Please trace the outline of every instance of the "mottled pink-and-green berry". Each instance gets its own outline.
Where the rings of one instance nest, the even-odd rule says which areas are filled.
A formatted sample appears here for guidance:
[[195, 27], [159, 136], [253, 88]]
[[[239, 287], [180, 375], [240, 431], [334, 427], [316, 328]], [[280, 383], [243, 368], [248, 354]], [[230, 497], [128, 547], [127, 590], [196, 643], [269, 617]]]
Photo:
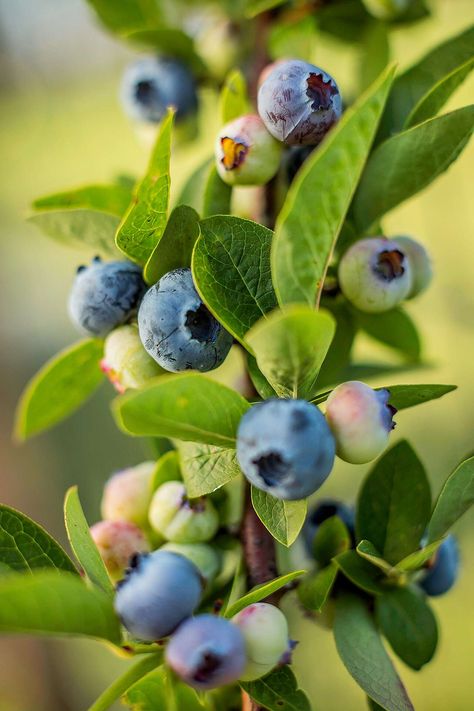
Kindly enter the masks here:
[[152, 495], [151, 484], [152, 475], [155, 469], [155, 462], [147, 461], [137, 465], [117, 472], [111, 476], [105, 485], [101, 505], [101, 512], [103, 519], [128, 521], [145, 529], [148, 525], [148, 511]]
[[339, 264], [338, 275], [340, 287], [344, 295], [355, 307], [364, 312], [375, 313], [387, 311], [398, 304], [410, 294], [412, 287], [412, 269], [410, 259], [401, 246], [396, 241], [386, 239], [382, 237], [371, 237], [357, 241], [345, 252]]
[[196, 543], [208, 541], [215, 535], [219, 526], [219, 519], [217, 511], [209, 498], [203, 497], [192, 499], [187, 498], [186, 487], [182, 482], [170, 481], [161, 485], [154, 493], [149, 510], [149, 522], [153, 530], [163, 536], [166, 540], [178, 543]]
[[187, 684], [199, 690], [206, 690], [215, 688], [238, 681], [246, 665], [245, 645], [243, 636], [238, 627], [227, 619], [208, 614], [202, 614], [187, 620], [181, 624], [168, 643], [166, 650], [166, 661], [173, 671]]
[[407, 236], [397, 236], [392, 238], [400, 247], [407, 256], [410, 261], [412, 269], [412, 286], [408, 295], [407, 300], [417, 296], [427, 289], [431, 282], [433, 277], [433, 270], [430, 256], [426, 249], [422, 244]]
[[328, 398], [326, 405], [326, 419], [336, 441], [336, 453], [342, 460], [355, 464], [366, 463], [378, 456], [386, 447], [390, 433], [394, 427], [393, 416], [396, 411], [389, 403], [390, 394], [387, 389], [374, 390], [364, 383], [357, 381], [349, 381], [340, 385], [333, 390]]
[[143, 531], [136, 525], [126, 521], [106, 521], [99, 521], [91, 527], [90, 532], [112, 580], [117, 581], [122, 577], [133, 555], [150, 551], [150, 545]]
[[259, 116], [251, 114], [242, 116], [228, 123], [219, 131], [215, 144], [215, 151], [216, 167], [223, 181], [231, 185], [263, 185], [273, 178], [279, 167], [282, 147], [269, 133]]
[[339, 118], [342, 112], [342, 104], [339, 89], [333, 78], [319, 67], [304, 61], [292, 59], [278, 63], [261, 84], [258, 94], [258, 112], [267, 129], [276, 139], [289, 145], [318, 145], [329, 130]]
[[282, 611], [274, 605], [260, 602], [247, 606], [232, 618], [232, 623], [238, 627], [242, 634], [245, 642], [246, 663], [244, 671], [239, 678], [243, 681], [250, 681], [261, 677], [268, 673], [280, 662], [289, 660], [293, 643], [289, 640], [287, 620]]

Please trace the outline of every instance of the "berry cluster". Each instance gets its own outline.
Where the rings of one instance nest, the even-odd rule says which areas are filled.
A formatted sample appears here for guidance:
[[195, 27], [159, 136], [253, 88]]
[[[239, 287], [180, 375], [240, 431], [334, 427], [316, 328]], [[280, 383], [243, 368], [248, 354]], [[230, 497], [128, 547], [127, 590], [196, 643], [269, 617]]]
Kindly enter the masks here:
[[115, 608], [125, 628], [135, 640], [153, 642], [172, 635], [165, 652], [168, 664], [185, 682], [198, 689], [210, 689], [239, 680], [252, 680], [264, 675], [277, 665], [289, 662], [292, 644], [289, 640], [286, 618], [277, 607], [266, 603], [255, 603], [246, 607], [229, 620], [204, 612], [191, 617], [198, 608], [206, 610], [213, 581], [222, 569], [221, 553], [213, 541], [221, 527], [217, 511], [210, 498], [188, 499], [184, 484], [177, 480], [164, 482], [153, 492], [155, 464], [150, 461], [114, 474], [105, 485], [102, 503], [103, 520], [91, 527], [91, 533], [111, 578], [117, 582]]

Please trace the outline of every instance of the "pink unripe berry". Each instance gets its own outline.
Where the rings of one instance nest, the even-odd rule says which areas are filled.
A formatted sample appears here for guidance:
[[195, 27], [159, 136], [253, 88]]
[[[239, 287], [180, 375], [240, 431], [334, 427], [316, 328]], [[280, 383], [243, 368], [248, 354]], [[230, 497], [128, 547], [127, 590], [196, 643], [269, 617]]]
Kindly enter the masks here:
[[101, 506], [102, 517], [107, 520], [117, 520], [128, 521], [146, 529], [148, 525], [148, 510], [152, 494], [151, 487], [151, 481], [155, 468], [155, 462], [147, 461], [132, 467], [122, 470], [114, 474], [105, 484]]
[[394, 428], [393, 415], [397, 410], [387, 403], [390, 395], [387, 389], [374, 390], [364, 383], [357, 381], [348, 381], [335, 388], [328, 398], [326, 408], [326, 418], [336, 442], [336, 453], [341, 459], [354, 464], [359, 464], [369, 462], [380, 454], [387, 445], [390, 432]]
[[125, 521], [113, 521], [105, 520], [94, 524], [89, 531], [98, 549], [112, 580], [116, 581], [120, 579], [128, 565], [131, 558], [134, 554], [147, 552], [150, 550], [150, 546], [142, 530], [135, 525]]
[[255, 115], [244, 115], [226, 124], [220, 131], [216, 139], [215, 148], [216, 167], [222, 180], [231, 185], [263, 185], [273, 178], [278, 169], [282, 150], [281, 145], [268, 132], [259, 116]]
[[255, 603], [246, 607], [233, 617], [232, 621], [240, 630], [244, 638], [247, 661], [244, 671], [240, 678], [244, 681], [249, 681], [262, 677], [273, 669], [291, 649], [291, 644], [288, 635], [288, 626], [286, 618], [279, 608], [267, 603]]

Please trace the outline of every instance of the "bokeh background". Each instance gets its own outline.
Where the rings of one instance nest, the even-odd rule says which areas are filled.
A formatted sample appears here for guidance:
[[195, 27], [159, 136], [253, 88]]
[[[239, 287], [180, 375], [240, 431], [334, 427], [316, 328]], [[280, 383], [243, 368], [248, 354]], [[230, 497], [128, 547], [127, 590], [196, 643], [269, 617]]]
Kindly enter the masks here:
[[[124, 66], [134, 55], [101, 30], [83, 0], [0, 0], [0, 143], [1, 167], [0, 310], [1, 316], [0, 389], [0, 500], [26, 512], [65, 543], [61, 505], [66, 488], [78, 482], [88, 520], [97, 521], [102, 483], [113, 470], [142, 460], [151, 454], [140, 441], [127, 438], [116, 431], [108, 411], [112, 390], [107, 384], [78, 414], [52, 431], [20, 447], [12, 444], [11, 433], [15, 403], [28, 378], [56, 351], [77, 339], [66, 313], [66, 299], [75, 267], [91, 255], [51, 243], [26, 221], [31, 199], [51, 192], [92, 182], [106, 182], [120, 174], [141, 175], [149, 154], [120, 110], [116, 92]], [[474, 148], [472, 144], [453, 167], [427, 190], [395, 211], [385, 220], [386, 233], [410, 233], [430, 246], [437, 275], [432, 289], [408, 308], [422, 330], [427, 369], [400, 376], [398, 382], [455, 382], [460, 388], [443, 400], [401, 414], [394, 438], [409, 437], [428, 469], [434, 496], [445, 478], [462, 457], [474, 449], [474, 345], [473, 322], [474, 207], [473, 192]], [[62, 640], [0, 639], [0, 711], [83, 711], [126, 664], [95, 642]], [[449, 595], [433, 602], [440, 623], [441, 641], [434, 661], [420, 674], [400, 668], [418, 711], [472, 711], [474, 695], [473, 671], [474, 647], [474, 516], [466, 516], [457, 527], [464, 563], [459, 583]], [[301, 641], [295, 655], [297, 674], [317, 709], [324, 711], [365, 710], [365, 699], [338, 660], [331, 634], [303, 620], [289, 603], [292, 636]], [[474, 20], [473, 0], [434, 0], [434, 18], [392, 33], [393, 54], [403, 68], [436, 43], [460, 30]], [[198, 142], [176, 148], [172, 178], [175, 191], [194, 165], [211, 152], [216, 119], [215, 98], [209, 91], [203, 98], [206, 108]], [[352, 90], [357, 64], [356, 50], [320, 36], [315, 43], [313, 60], [333, 73], [344, 90]], [[367, 468], [339, 465], [321, 493], [353, 499]], [[448, 109], [463, 105], [474, 97], [473, 78], [452, 97]], [[392, 354], [360, 341], [358, 352], [392, 358]]]

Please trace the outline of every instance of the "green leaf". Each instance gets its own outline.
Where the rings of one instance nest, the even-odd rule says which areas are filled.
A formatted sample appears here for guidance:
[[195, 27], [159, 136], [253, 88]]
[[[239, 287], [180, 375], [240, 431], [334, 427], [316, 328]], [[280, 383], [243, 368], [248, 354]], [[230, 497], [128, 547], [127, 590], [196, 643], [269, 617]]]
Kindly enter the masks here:
[[385, 214], [426, 187], [455, 161], [466, 145], [474, 129], [474, 106], [467, 106], [442, 116], [427, 121], [396, 135], [379, 145], [372, 154], [363, 173], [354, 201], [354, 217], [360, 231], [367, 229]]
[[179, 453], [175, 450], [173, 450], [166, 453], [159, 458], [152, 476], [151, 485], [151, 489], [153, 492], [164, 483], [171, 481], [180, 481], [182, 478]]
[[22, 441], [55, 425], [77, 410], [97, 388], [104, 378], [99, 366], [103, 351], [103, 342], [97, 339], [87, 339], [70, 346], [55, 356], [44, 365], [30, 381], [23, 392], [18, 405], [15, 421], [15, 435], [18, 440]]
[[[418, 62], [395, 79], [387, 104], [381, 126], [381, 135], [386, 136], [402, 130], [413, 110], [422, 105], [423, 100], [428, 98], [438, 84], [444, 80], [468, 60], [472, 59], [474, 36], [474, 26], [470, 26], [460, 34], [449, 39], [432, 50]], [[449, 97], [450, 93], [446, 92], [443, 97], [445, 102]], [[442, 108], [442, 103], [436, 109]]]
[[196, 52], [193, 39], [182, 30], [176, 27], [172, 27], [164, 25], [160, 17], [161, 22], [157, 22], [149, 29], [145, 29], [139, 28], [123, 33], [123, 38], [127, 41], [139, 48], [143, 48], [166, 56], [179, 58], [191, 68], [195, 74], [201, 77], [206, 74], [206, 68], [202, 59]]
[[436, 650], [438, 635], [436, 620], [430, 608], [421, 594], [406, 587], [391, 590], [377, 598], [375, 602], [376, 618], [382, 632], [389, 642], [393, 650], [407, 665], [416, 670], [420, 669], [431, 660]]
[[310, 398], [314, 395], [316, 382], [320, 368], [326, 356], [335, 332], [335, 322], [329, 312], [317, 311], [305, 305], [297, 305], [283, 311], [276, 310], [255, 324], [246, 336], [246, 340], [256, 357], [258, 367], [279, 397]]
[[416, 406], [444, 396], [444, 395], [457, 389], [457, 386], [453, 385], [423, 384], [417, 384], [415, 385], [398, 385], [386, 386], [390, 393], [390, 404], [394, 406], [397, 410], [401, 410]]
[[64, 516], [66, 529], [71, 547], [77, 559], [90, 581], [110, 596], [114, 596], [114, 588], [96, 545], [91, 536], [89, 526], [83, 512], [76, 485], [67, 491], [64, 503]]
[[282, 59], [286, 59], [289, 57], [306, 61], [311, 61], [313, 57], [315, 45], [317, 41], [317, 27], [315, 14], [308, 14], [297, 19], [289, 13], [280, 17], [280, 21], [274, 21], [270, 27], [267, 43], [269, 54], [273, 60]]
[[297, 578], [302, 576], [307, 571], [303, 570], [298, 570], [278, 577], [271, 581], [257, 586], [253, 588], [245, 595], [236, 601], [226, 609], [224, 617], [231, 618], [239, 612], [249, 605], [259, 602], [267, 598], [277, 591], [286, 586]]
[[116, 240], [117, 247], [129, 258], [141, 264], [146, 263], [162, 236], [166, 225], [170, 186], [170, 178], [169, 169], [171, 145], [171, 134], [174, 114], [173, 110], [169, 110], [168, 114], [161, 124], [146, 175], [137, 187], [135, 195], [117, 231]]
[[290, 187], [285, 202], [277, 220], [271, 258], [273, 282], [280, 303], [305, 302], [311, 306], [318, 302], [328, 266], [331, 260], [337, 238], [341, 229], [370, 148], [393, 76], [393, 67], [383, 74], [369, 90], [355, 105], [346, 111], [336, 127], [332, 129], [322, 144], [307, 160]]
[[252, 505], [259, 518], [275, 539], [285, 546], [290, 546], [296, 539], [303, 525], [306, 516], [307, 506], [306, 499], [291, 501], [277, 499], [269, 494], [252, 486], [251, 495]]
[[236, 461], [235, 450], [192, 442], [184, 442], [179, 445], [183, 477], [186, 487], [187, 493], [190, 498], [202, 496], [213, 492], [226, 484], [242, 473]]
[[233, 216], [218, 216], [209, 218], [201, 222], [201, 235], [195, 246], [192, 266], [194, 282], [198, 291], [210, 310], [234, 337], [244, 343], [244, 337], [254, 323], [277, 305], [270, 274], [270, 247], [273, 234], [270, 230], [254, 222]]
[[148, 284], [154, 284], [166, 273], [178, 268], [190, 267], [193, 247], [200, 234], [199, 223], [199, 216], [193, 208], [183, 205], [179, 205], [171, 213], [162, 237], [152, 252], [144, 268], [144, 278]]
[[118, 257], [114, 236], [120, 220], [128, 207], [131, 197], [131, 188], [122, 184], [112, 185], [93, 185], [54, 194], [34, 200], [32, 208], [37, 212], [28, 219], [48, 236], [60, 242], [77, 248], [86, 246], [107, 255]]
[[204, 162], [200, 163], [189, 176], [182, 187], [175, 204], [178, 205], [186, 205], [190, 206], [200, 214], [202, 210], [203, 196], [206, 179], [214, 160], [213, 158], [207, 158]]
[[231, 206], [232, 188], [222, 180], [214, 164], [212, 164], [208, 173], [204, 190], [202, 214], [204, 218], [219, 214], [226, 214], [231, 212]]
[[252, 18], [263, 12], [270, 10], [284, 3], [285, 0], [245, 0], [245, 15], [250, 18]]
[[258, 394], [262, 399], [266, 399], [277, 396], [275, 391], [258, 368], [256, 360], [249, 352], [246, 355], [248, 374], [254, 387]]
[[420, 100], [414, 107], [406, 120], [404, 128], [408, 128], [424, 121], [436, 115], [444, 105], [448, 99], [461, 84], [470, 73], [474, 67], [474, 59], [472, 58], [458, 67], [451, 72], [447, 74], [435, 84], [429, 92], [423, 96]]
[[160, 11], [158, 3], [154, 0], [121, 0], [118, 2], [115, 0], [87, 0], [90, 6], [94, 9], [102, 23], [110, 30], [114, 32], [120, 33], [133, 27], [153, 26], [160, 21]]
[[369, 697], [367, 697], [367, 702], [369, 710], [370, 711], [384, 711], [383, 707], [378, 704]]
[[414, 711], [414, 708], [398, 675], [384, 647], [376, 628], [373, 618], [367, 608], [365, 601], [353, 595], [346, 594], [337, 599], [334, 633], [337, 650], [348, 671], [362, 689], [386, 711]]
[[340, 382], [344, 379], [343, 375], [350, 363], [352, 348], [356, 332], [354, 317], [344, 302], [329, 303], [329, 300], [325, 300], [322, 305], [327, 307], [336, 320], [336, 327], [335, 334], [327, 355], [323, 363], [318, 376], [318, 388], [326, 387]]
[[244, 682], [239, 682], [241, 686], [254, 701], [270, 711], [311, 711], [311, 706], [309, 701], [304, 692], [298, 688], [297, 681], [292, 670], [287, 665], [276, 669], [269, 674], [261, 678], [254, 681]]
[[383, 559], [383, 558], [379, 552], [371, 542], [363, 539], [357, 546], [356, 551], [360, 556], [380, 569], [384, 573], [388, 575], [392, 574], [395, 570], [393, 566]]
[[171, 685], [168, 671], [165, 667], [161, 667], [155, 671], [149, 673], [128, 689], [123, 699], [124, 703], [133, 711], [155, 711], [159, 709], [165, 711], [203, 711], [204, 707], [200, 702], [197, 692], [187, 685], [175, 682]]
[[415, 325], [407, 313], [401, 308], [396, 308], [381, 314], [371, 314], [354, 311], [357, 325], [371, 337], [380, 342], [398, 351], [403, 355], [410, 360], [417, 361], [420, 359], [421, 351], [421, 344], [419, 335]]
[[422, 464], [409, 444], [405, 441], [401, 441], [392, 447], [375, 465], [364, 482], [358, 498], [356, 527], [358, 538], [370, 540], [388, 563], [395, 564], [417, 549], [429, 519], [431, 507], [430, 487]]
[[244, 76], [239, 69], [233, 69], [227, 76], [223, 87], [221, 91], [219, 102], [219, 107], [222, 125], [244, 115], [249, 113], [249, 102], [247, 92], [247, 84]]
[[34, 575], [14, 574], [8, 575], [0, 579], [0, 631], [11, 633], [87, 636], [107, 640], [120, 645], [121, 637], [121, 630], [119, 621], [114, 611], [112, 600], [100, 589], [87, 587], [78, 576], [63, 572], [53, 571], [43, 571]]
[[163, 654], [161, 651], [160, 653], [148, 654], [127, 669], [128, 670], [112, 683], [89, 708], [88, 711], [105, 711], [108, 709], [137, 682], [157, 667], [162, 664]]
[[334, 557], [349, 549], [351, 545], [351, 539], [347, 528], [343, 521], [337, 516], [332, 516], [322, 522], [318, 527], [312, 543], [312, 548], [315, 560], [322, 567], [327, 566]]
[[432, 558], [438, 548], [444, 539], [440, 539], [435, 541], [407, 556], [396, 565], [397, 569], [402, 572], [411, 572], [423, 567], [426, 562]]
[[241, 418], [250, 406], [244, 398], [229, 388], [200, 374], [184, 374], [160, 377], [157, 382], [139, 391], [127, 394], [116, 400], [114, 410], [118, 424], [127, 433], [142, 436], [146, 435], [161, 436], [231, 448], [235, 447], [236, 432]]
[[334, 562], [315, 573], [304, 578], [298, 587], [297, 591], [299, 599], [304, 607], [314, 612], [321, 612], [330, 594], [335, 582], [338, 572], [338, 565]]
[[345, 577], [355, 585], [364, 591], [374, 595], [385, 594], [389, 582], [387, 579], [377, 567], [360, 557], [356, 551], [349, 550], [335, 557], [334, 561]]
[[24, 514], [4, 504], [0, 504], [0, 564], [11, 570], [32, 572], [36, 569], [47, 568], [54, 568], [73, 573], [77, 573], [75, 566], [60, 544], [53, 539], [47, 531]]
[[358, 73], [359, 77], [359, 87], [360, 91], [365, 90], [377, 77], [384, 69], [390, 61], [390, 55], [389, 32], [387, 23], [375, 20], [368, 24], [363, 36], [362, 40], [360, 64]]
[[459, 518], [474, 504], [474, 456], [461, 463], [449, 477], [445, 483], [440, 493], [435, 505], [428, 528], [428, 541], [434, 541], [444, 535]]

